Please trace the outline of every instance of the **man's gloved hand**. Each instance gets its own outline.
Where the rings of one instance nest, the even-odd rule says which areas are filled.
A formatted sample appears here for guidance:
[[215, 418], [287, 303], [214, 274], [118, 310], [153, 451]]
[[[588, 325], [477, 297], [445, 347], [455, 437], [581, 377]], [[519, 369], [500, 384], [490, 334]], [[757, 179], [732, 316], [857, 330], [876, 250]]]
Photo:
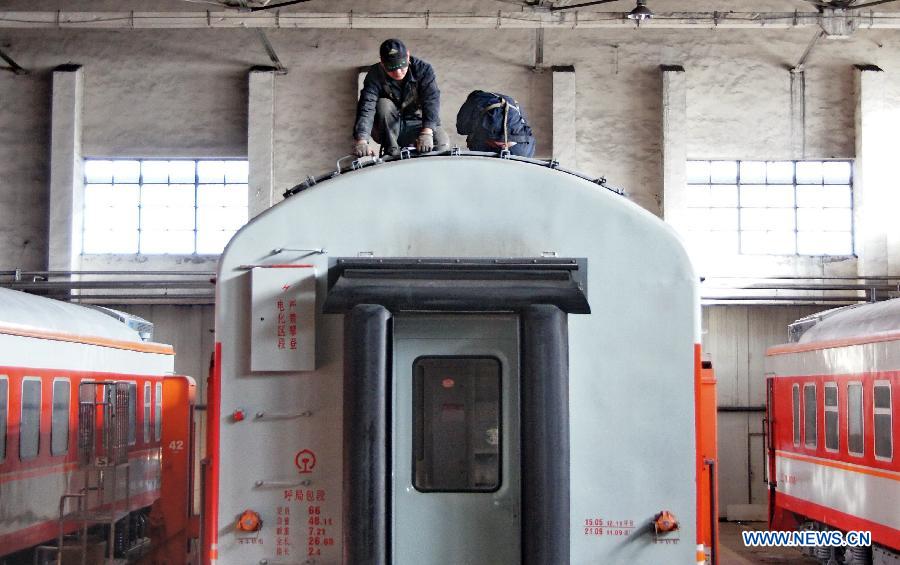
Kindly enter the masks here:
[[424, 153], [432, 151], [434, 147], [434, 143], [433, 132], [429, 130], [421, 132], [418, 137], [416, 143], [416, 148], [419, 153]]
[[371, 148], [366, 140], [356, 140], [353, 149], [353, 153], [358, 157], [375, 156], [375, 152], [373, 148]]

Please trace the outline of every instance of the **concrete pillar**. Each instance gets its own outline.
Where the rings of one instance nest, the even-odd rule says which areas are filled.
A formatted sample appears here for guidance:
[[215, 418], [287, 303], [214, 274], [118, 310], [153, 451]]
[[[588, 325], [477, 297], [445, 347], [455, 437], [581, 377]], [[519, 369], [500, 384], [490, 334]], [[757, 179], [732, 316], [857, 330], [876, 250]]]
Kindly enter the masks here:
[[576, 79], [574, 66], [553, 66], [552, 99], [552, 159], [559, 162], [561, 166], [568, 169], [577, 170], [576, 147]]
[[83, 72], [81, 66], [68, 64], [56, 68], [53, 73], [51, 121], [50, 190], [49, 207], [48, 270], [76, 270], [80, 264], [82, 240], [84, 193], [82, 147], [83, 85]]
[[855, 120], [856, 140], [856, 155], [854, 173], [855, 245], [858, 258], [858, 271], [861, 276], [900, 275], [900, 237], [897, 233], [895, 213], [900, 205], [895, 188], [895, 183], [900, 171], [893, 149], [894, 141], [885, 104], [885, 73], [875, 65], [857, 65], [856, 70], [856, 91], [857, 99]]
[[803, 69], [798, 66], [790, 70], [790, 88], [791, 136], [791, 150], [792, 158], [797, 159], [803, 159], [806, 157], [805, 150], [805, 73]]
[[662, 138], [661, 142], [663, 166], [663, 219], [678, 230], [685, 230], [689, 228], [687, 220], [687, 191], [686, 187], [687, 137], [686, 92], [686, 80], [684, 67], [675, 65], [661, 65], [662, 81]]
[[248, 216], [252, 218], [275, 204], [276, 198], [274, 191], [274, 121], [275, 87], [275, 69], [268, 67], [254, 67], [249, 74], [248, 131], [248, 166], [249, 170], [248, 187]]
[[356, 97], [357, 101], [359, 99], [359, 95], [362, 89], [364, 84], [364, 80], [367, 75], [369, 67], [360, 67], [357, 77]]
[[[356, 95], [356, 100], [359, 101], [359, 96], [363, 87], [365, 79], [371, 66], [360, 66], [357, 76]], [[375, 151], [376, 155], [380, 155], [380, 145], [370, 138], [369, 141], [369, 146]], [[355, 115], [356, 108], [354, 108], [354, 120], [356, 113]]]

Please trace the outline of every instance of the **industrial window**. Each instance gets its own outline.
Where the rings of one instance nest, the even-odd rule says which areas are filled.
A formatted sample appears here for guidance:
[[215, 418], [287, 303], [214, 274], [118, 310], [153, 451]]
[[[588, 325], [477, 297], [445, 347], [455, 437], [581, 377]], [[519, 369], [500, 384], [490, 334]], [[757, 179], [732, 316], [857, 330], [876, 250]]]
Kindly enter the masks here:
[[816, 426], [817, 420], [816, 388], [814, 384], [806, 384], [803, 389], [804, 403], [804, 445], [808, 448], [816, 448], [817, 444], [817, 430]]
[[413, 367], [413, 406], [414, 486], [421, 491], [462, 491], [466, 492], [493, 491], [500, 487], [501, 389], [501, 364], [496, 358], [482, 357], [422, 357], [415, 361]]
[[851, 455], [860, 456], [864, 456], [864, 445], [863, 388], [860, 382], [848, 383], [847, 394], [848, 432], [848, 451]]
[[60, 379], [53, 381], [51, 423], [51, 455], [62, 455], [68, 452], [69, 433], [70, 399], [71, 388], [68, 380]]
[[24, 460], [36, 457], [39, 453], [40, 441], [41, 384], [39, 379], [26, 377], [22, 383], [21, 412], [21, 419], [19, 439], [19, 458]]
[[127, 433], [127, 442], [129, 446], [136, 444], [136, 414], [137, 392], [137, 387], [136, 383], [128, 383], [128, 418], [127, 422], [128, 426]]
[[8, 411], [8, 378], [4, 375], [0, 377], [0, 462], [4, 461], [6, 456], [6, 442]]
[[800, 398], [799, 385], [795, 383], [792, 387], [792, 412], [793, 434], [793, 445], [799, 447], [800, 443]]
[[839, 424], [838, 401], [838, 389], [836, 383], [826, 383], [824, 389], [824, 405], [825, 427], [825, 447], [827, 451], [837, 452], [839, 447]]
[[161, 437], [162, 411], [162, 383], [157, 382], [155, 386], [155, 415], [154, 419], [155, 433], [155, 441], [160, 441]]
[[691, 218], [688, 236], [690, 248], [714, 254], [826, 255], [846, 256], [854, 254], [852, 206], [852, 163], [848, 161], [702, 161], [687, 162], [688, 204]]
[[883, 460], [892, 460], [892, 423], [891, 404], [892, 404], [890, 383], [886, 381], [875, 382], [873, 389], [874, 405], [874, 437], [875, 443], [874, 450], [876, 459]]
[[151, 383], [148, 382], [144, 384], [143, 395], [143, 404], [144, 408], [143, 415], [143, 442], [148, 444], [151, 440], [151, 419], [152, 397]]
[[152, 254], [219, 254], [232, 236], [248, 220], [248, 201], [247, 197], [248, 165], [247, 160], [107, 160], [89, 159], [84, 162], [85, 199], [84, 212], [83, 253]]

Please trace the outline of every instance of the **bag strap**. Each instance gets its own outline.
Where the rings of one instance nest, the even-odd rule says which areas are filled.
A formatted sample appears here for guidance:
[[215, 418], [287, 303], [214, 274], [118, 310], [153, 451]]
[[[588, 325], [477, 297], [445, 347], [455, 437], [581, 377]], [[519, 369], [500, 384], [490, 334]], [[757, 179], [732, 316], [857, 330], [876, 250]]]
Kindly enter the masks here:
[[[500, 102], [489, 105], [482, 109], [482, 115], [492, 110], [502, 108], [504, 113], [503, 120], [504, 146], [508, 145], [508, 121], [509, 109], [511, 108], [520, 113], [518, 105], [510, 104], [505, 97], [495, 93], [490, 93], [499, 98]], [[513, 100], [514, 104], [517, 101]]]

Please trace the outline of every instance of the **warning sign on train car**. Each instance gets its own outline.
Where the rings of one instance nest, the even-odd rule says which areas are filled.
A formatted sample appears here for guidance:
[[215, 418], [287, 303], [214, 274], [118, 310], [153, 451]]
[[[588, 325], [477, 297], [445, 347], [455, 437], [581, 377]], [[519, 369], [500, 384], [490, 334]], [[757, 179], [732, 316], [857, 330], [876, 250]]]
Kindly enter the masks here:
[[315, 369], [315, 269], [310, 266], [295, 266], [284, 265], [269, 267], [256, 267], [251, 270], [252, 313], [251, 322], [251, 371], [303, 371]]

